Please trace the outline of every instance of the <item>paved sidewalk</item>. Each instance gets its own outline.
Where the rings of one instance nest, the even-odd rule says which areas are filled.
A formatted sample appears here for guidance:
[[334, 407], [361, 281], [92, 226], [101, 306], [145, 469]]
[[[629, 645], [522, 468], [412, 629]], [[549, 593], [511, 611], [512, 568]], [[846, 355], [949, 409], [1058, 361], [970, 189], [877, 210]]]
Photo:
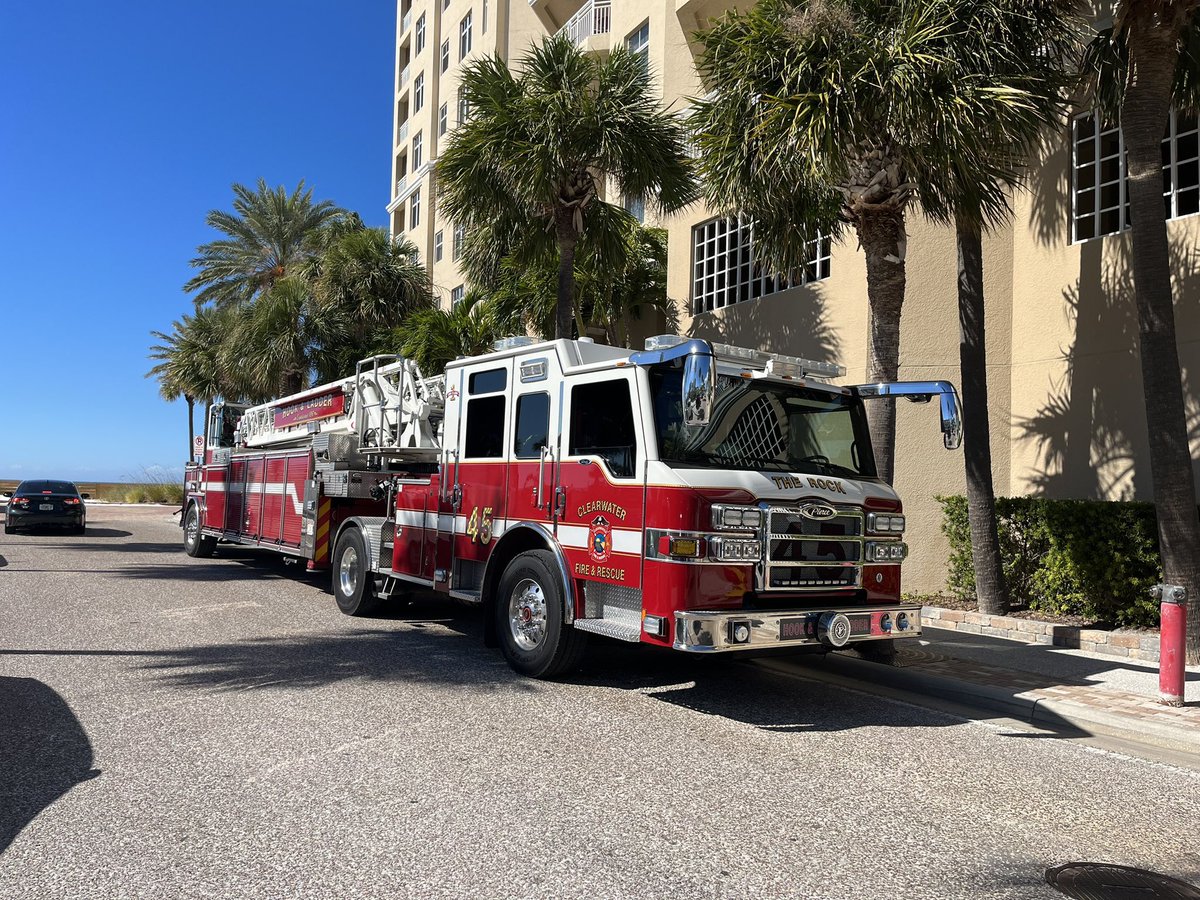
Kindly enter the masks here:
[[894, 667], [884, 666], [839, 653], [803, 662], [803, 667], [840, 678], [928, 696], [968, 706], [985, 708], [1046, 728], [1112, 736], [1195, 755], [1200, 764], [1200, 668], [1188, 668], [1185, 706], [1176, 709], [1158, 703], [1158, 669], [1151, 664], [1071, 650], [926, 627], [919, 642], [904, 642]]

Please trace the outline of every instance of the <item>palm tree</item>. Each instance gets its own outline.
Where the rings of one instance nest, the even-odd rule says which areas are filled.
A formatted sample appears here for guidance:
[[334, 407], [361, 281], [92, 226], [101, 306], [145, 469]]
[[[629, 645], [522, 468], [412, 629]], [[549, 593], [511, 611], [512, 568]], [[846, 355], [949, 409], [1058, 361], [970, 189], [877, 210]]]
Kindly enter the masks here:
[[945, 56], [954, 62], [945, 72], [946, 82], [929, 84], [930, 91], [950, 91], [961, 104], [962, 115], [926, 122], [929, 131], [938, 135], [924, 150], [916, 170], [921, 172], [920, 199], [923, 210], [937, 222], [954, 222], [958, 252], [958, 300], [961, 386], [964, 406], [964, 458], [976, 596], [982, 613], [1005, 614], [1009, 605], [997, 533], [988, 412], [982, 234], [1010, 218], [1009, 191], [1020, 187], [1023, 169], [1043, 135], [1062, 121], [1078, 32], [1070, 10], [1076, 5], [1068, 0], [950, 0], [956, 26], [946, 34]]
[[440, 190], [447, 214], [471, 233], [465, 258], [471, 279], [482, 284], [504, 256], [512, 256], [524, 265], [553, 258], [557, 264], [555, 335], [561, 338], [571, 337], [575, 252], [585, 234], [597, 257], [616, 265], [624, 245], [619, 236], [627, 212], [598, 200], [604, 174], [621, 194], [643, 198], [669, 212], [693, 201], [696, 191], [682, 124], [653, 99], [650, 78], [642, 59], [618, 47], [605, 59], [585, 52], [562, 35], [546, 39], [522, 58], [512, 72], [499, 56], [467, 64], [461, 82], [462, 98], [471, 111], [470, 118], [455, 131], [439, 161]]
[[[675, 327], [677, 311], [666, 290], [667, 232], [663, 229], [645, 227], [630, 217], [621, 239], [628, 244], [621, 254], [622, 264], [615, 268], [601, 261], [584, 240], [577, 250], [574, 275], [576, 328], [580, 334], [594, 333], [594, 329], [603, 328], [605, 341], [614, 346], [628, 346], [631, 321], [647, 316], [660, 315], [666, 320], [668, 331]], [[502, 261], [490, 295], [496, 313], [503, 319], [543, 336], [553, 334], [556, 309], [557, 265], [548, 260], [539, 266], [522, 266], [509, 257]]]
[[402, 331], [394, 331], [394, 337], [404, 356], [414, 359], [425, 375], [440, 373], [447, 363], [461, 356], [475, 355], [491, 351], [495, 340], [515, 331], [511, 322], [497, 315], [493, 304], [476, 291], [471, 291], [449, 309], [430, 307], [418, 310], [409, 317]]
[[[866, 255], [869, 323], [867, 378], [873, 381], [894, 381], [898, 376], [900, 321], [905, 289], [906, 214], [916, 188], [911, 148], [920, 137], [914, 123], [932, 120], [931, 108], [950, 104], [926, 89], [928, 81], [944, 82], [940, 70], [947, 64], [941, 46], [947, 26], [940, 5], [914, 0], [763, 0], [743, 14], [728, 13], [701, 37], [703, 51], [698, 68], [709, 95], [695, 104], [691, 117], [709, 204], [729, 215], [752, 215], [763, 263], [785, 272], [802, 271], [808, 260], [810, 242], [820, 231], [836, 233], [849, 224]], [[867, 408], [880, 477], [893, 480], [895, 412], [891, 401], [877, 401]]]
[[[912, 204], [937, 221], [955, 221], [959, 245], [960, 356], [967, 420], [965, 457], [979, 600], [985, 612], [1004, 612], [1008, 607], [997, 541], [991, 469], [983, 327], [982, 232], [1008, 215], [1007, 191], [1019, 182], [1020, 168], [1038, 137], [1059, 115], [1064, 55], [1073, 36], [1066, 19], [1068, 3], [1051, 0], [807, 0], [766, 0], [744, 15], [729, 15], [703, 37], [702, 76], [715, 91], [693, 113], [709, 199], [724, 212], [753, 214], [765, 260], [788, 272], [803, 267], [812, 232], [845, 223], [853, 228], [866, 255], [870, 317], [868, 379], [886, 381], [898, 376], [900, 321], [905, 289], [905, 219]], [[891, 482], [894, 470], [894, 406], [874, 402], [868, 409], [881, 477]]]
[[226, 237], [199, 245], [197, 256], [190, 262], [199, 272], [185, 284], [184, 291], [195, 293], [195, 304], [238, 305], [250, 302], [269, 289], [279, 280], [297, 273], [320, 249], [320, 231], [344, 218], [347, 214], [328, 201], [313, 202], [311, 189], [306, 189], [302, 179], [290, 195], [283, 186], [272, 189], [260, 178], [256, 190], [237, 183], [233, 184], [234, 200], [232, 212], [212, 209], [206, 216], [206, 224]]
[[359, 359], [386, 351], [389, 331], [400, 326], [416, 310], [428, 308], [433, 302], [426, 270], [419, 262], [417, 248], [406, 240], [391, 240], [383, 229], [365, 228], [360, 225], [333, 237], [311, 268], [314, 304], [326, 318], [340, 323], [345, 331], [335, 340], [325, 340], [314, 356], [318, 380], [329, 380], [349, 372]]
[[1118, 0], [1112, 27], [1101, 30], [1091, 45], [1084, 64], [1103, 112], [1119, 119], [1127, 155], [1129, 212], [1132, 231], [1134, 289], [1139, 321], [1139, 344], [1154, 495], [1165, 583], [1185, 586], [1188, 606], [1187, 663], [1200, 663], [1200, 531], [1175, 329], [1167, 232], [1163, 195], [1161, 142], [1172, 104], [1191, 109], [1200, 107], [1200, 23], [1195, 0]]
[[237, 395], [236, 389], [232, 390], [221, 360], [224, 344], [229, 339], [228, 316], [210, 309], [201, 309], [174, 322], [170, 334], [152, 330], [151, 335], [161, 342], [151, 347], [150, 359], [159, 360], [146, 375], [160, 380], [160, 393], [166, 400], [185, 399], [188, 407], [188, 459], [192, 454], [194, 435], [194, 405], [197, 400], [204, 400], [206, 424], [209, 406], [216, 397], [230, 394]]

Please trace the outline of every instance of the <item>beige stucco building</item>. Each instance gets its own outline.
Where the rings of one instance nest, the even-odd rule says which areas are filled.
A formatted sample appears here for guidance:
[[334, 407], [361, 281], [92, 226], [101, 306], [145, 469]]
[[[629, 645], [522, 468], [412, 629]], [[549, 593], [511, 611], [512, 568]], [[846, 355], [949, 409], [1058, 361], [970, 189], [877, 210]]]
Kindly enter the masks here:
[[[1120, 135], [1082, 110], [1052, 139], [1029, 175], [1029, 190], [1014, 196], [1012, 221], [985, 239], [989, 390], [995, 487], [998, 494], [1149, 500], [1151, 489], [1133, 299]], [[562, 28], [596, 53], [623, 44], [646, 55], [663, 104], [681, 112], [700, 91], [689, 36], [729, 5], [728, 0], [401, 0], [398, 14], [396, 123], [393, 159], [392, 231], [414, 240], [430, 269], [432, 285], [446, 298], [463, 283], [452, 254], [454, 224], [440, 219], [432, 193], [438, 146], [456, 123], [455, 97], [463, 20], [487, 25], [471, 36], [469, 53], [494, 52], [513, 61], [531, 41]], [[779, 281], [754, 272], [745, 250], [749, 224], [719, 219], [700, 206], [661, 220], [647, 209], [647, 219], [669, 231], [669, 295], [676, 301], [683, 333], [844, 364], [850, 381], [865, 378], [867, 319], [865, 264], [852, 235], [822, 253], [806, 284], [783, 289]], [[963, 455], [943, 450], [933, 409], [901, 403], [897, 421], [896, 487], [905, 501], [912, 553], [904, 572], [908, 590], [937, 591], [944, 585], [947, 552], [936, 495], [964, 492]], [[906, 303], [902, 319], [901, 378], [958, 378], [955, 245], [951, 230], [924, 222], [915, 211], [909, 221]], [[1200, 449], [1198, 406], [1191, 376], [1200, 366], [1200, 137], [1196, 117], [1173, 116], [1164, 143], [1164, 184], [1174, 258], [1178, 339], [1195, 449]], [[424, 71], [426, 99], [419, 111], [413, 107], [413, 77]], [[414, 50], [417, 16], [424, 16], [427, 35], [422, 51]], [[427, 135], [416, 166], [412, 141], [415, 134]], [[450, 62], [444, 71], [438, 47], [450, 39]], [[438, 109], [449, 102], [446, 132], [438, 127]], [[417, 218], [411, 216], [412, 197], [419, 194]]]

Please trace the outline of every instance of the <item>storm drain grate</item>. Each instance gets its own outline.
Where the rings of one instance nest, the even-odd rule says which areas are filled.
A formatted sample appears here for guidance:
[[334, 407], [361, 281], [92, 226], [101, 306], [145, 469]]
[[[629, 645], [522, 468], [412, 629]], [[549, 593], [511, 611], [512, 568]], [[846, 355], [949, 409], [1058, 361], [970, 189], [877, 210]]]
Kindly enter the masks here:
[[1101, 863], [1075, 862], [1048, 869], [1045, 874], [1046, 881], [1066, 896], [1080, 900], [1152, 900], [1200, 900], [1200, 889], [1179, 880], [1155, 873], [1130, 867]]

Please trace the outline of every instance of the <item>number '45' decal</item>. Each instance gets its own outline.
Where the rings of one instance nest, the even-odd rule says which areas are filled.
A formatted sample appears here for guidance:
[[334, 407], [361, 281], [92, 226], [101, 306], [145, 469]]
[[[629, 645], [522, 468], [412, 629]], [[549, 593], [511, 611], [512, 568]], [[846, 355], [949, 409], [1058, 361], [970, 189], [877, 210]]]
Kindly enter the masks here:
[[481, 516], [480, 507], [476, 506], [472, 511], [468, 521], [466, 530], [472, 541], [485, 545], [491, 542], [493, 529], [492, 516], [492, 507], [483, 508]]

